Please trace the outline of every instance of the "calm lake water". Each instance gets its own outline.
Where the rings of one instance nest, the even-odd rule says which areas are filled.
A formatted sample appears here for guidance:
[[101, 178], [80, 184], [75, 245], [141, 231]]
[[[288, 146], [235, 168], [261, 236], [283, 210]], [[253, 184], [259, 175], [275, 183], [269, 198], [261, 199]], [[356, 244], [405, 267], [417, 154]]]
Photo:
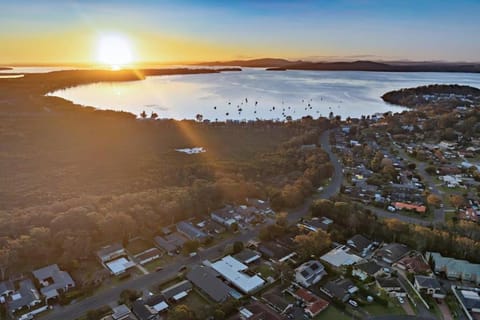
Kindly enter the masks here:
[[404, 109], [384, 103], [380, 97], [385, 92], [397, 89], [437, 83], [471, 85], [480, 88], [480, 74], [448, 73], [411, 73], [332, 71], [265, 71], [261, 69], [244, 68], [242, 72], [228, 72], [217, 74], [166, 76], [149, 77], [143, 81], [92, 84], [53, 92], [49, 95], [58, 96], [82, 105], [105, 109], [128, 111], [138, 116], [143, 110], [147, 113], [156, 112], [160, 118], [194, 119], [197, 114], [202, 114], [204, 119], [217, 120], [233, 119], [237, 120], [266, 119], [276, 119], [283, 120], [286, 115], [295, 119], [306, 115], [319, 116], [328, 116], [331, 110], [335, 115], [357, 117], [390, 111], [397, 112]]

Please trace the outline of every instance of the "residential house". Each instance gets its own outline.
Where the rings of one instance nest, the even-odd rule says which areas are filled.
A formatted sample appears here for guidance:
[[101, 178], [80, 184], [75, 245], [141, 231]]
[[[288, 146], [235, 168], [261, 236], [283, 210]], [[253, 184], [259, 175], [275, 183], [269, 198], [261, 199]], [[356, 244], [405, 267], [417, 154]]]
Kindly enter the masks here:
[[367, 238], [362, 235], [356, 234], [358, 235], [355, 235], [351, 238], [347, 240], [347, 246], [357, 253], [361, 255], [359, 256], [365, 257], [372, 248], [374, 243]]
[[290, 300], [286, 299], [284, 295], [284, 293], [282, 293], [275, 291], [270, 291], [262, 295], [262, 300], [266, 302], [269, 306], [279, 313], [284, 314], [293, 307], [293, 305]]
[[325, 217], [318, 218], [320, 217], [314, 217], [310, 219], [305, 219], [297, 224], [297, 226], [301, 229], [313, 232], [317, 232], [319, 230], [327, 231], [329, 227], [333, 224], [333, 220], [332, 220]]
[[237, 292], [232, 288], [227, 285], [219, 279], [219, 273], [209, 267], [205, 266], [197, 266], [188, 272], [186, 277], [190, 281], [198, 288], [215, 302], [220, 303], [225, 301], [230, 297], [241, 297], [241, 294]]
[[418, 213], [424, 214], [426, 211], [426, 206], [422, 205], [408, 203], [402, 202], [395, 202], [394, 201], [393, 206], [396, 210], [401, 210], [414, 211]]
[[257, 248], [260, 253], [267, 258], [273, 262], [278, 263], [282, 263], [295, 256], [296, 252], [290, 248], [282, 244], [277, 241], [271, 241], [269, 242], [262, 242]]
[[349, 300], [351, 296], [359, 290], [353, 283], [350, 279], [344, 278], [345, 279], [339, 278], [329, 282], [324, 285], [321, 289], [321, 291], [331, 298], [335, 298], [341, 301], [345, 302]]
[[0, 298], [4, 297], [2, 298], [6, 299], [9, 296], [14, 293], [15, 289], [13, 282], [9, 280], [5, 280], [7, 281], [0, 282]]
[[222, 277], [236, 288], [242, 292], [246, 294], [250, 294], [256, 291], [265, 285], [265, 281], [257, 275], [251, 276], [246, 273], [248, 266], [242, 263], [231, 256], [226, 256], [221, 259], [211, 264], [211, 268], [218, 272]]
[[126, 254], [125, 250], [121, 244], [117, 243], [114, 244], [105, 246], [98, 251], [97, 250], [97, 255], [101, 262], [104, 263], [113, 260], [122, 256], [126, 255]]
[[476, 288], [463, 286], [452, 286], [452, 291], [457, 299], [463, 310], [468, 319], [471, 320], [477, 319], [480, 314], [480, 288]]
[[335, 267], [340, 267], [345, 266], [352, 265], [362, 260], [362, 258], [354, 254], [350, 253], [350, 248], [344, 245], [341, 245], [330, 251], [324, 255], [320, 257], [320, 260], [326, 262]]
[[184, 280], [173, 285], [161, 291], [161, 293], [165, 300], [168, 301], [172, 300], [175, 302], [177, 302], [187, 296], [190, 291], [191, 291], [193, 287], [191, 282], [187, 280]]
[[117, 276], [125, 273], [130, 269], [136, 266], [135, 262], [131, 261], [127, 258], [126, 257], [122, 257], [115, 260], [110, 261], [104, 264], [105, 267], [109, 270], [111, 274]]
[[258, 301], [254, 301], [245, 306], [240, 308], [238, 314], [228, 319], [231, 320], [282, 320], [286, 319], [284, 316], [280, 315], [270, 308], [262, 303]]
[[405, 256], [393, 264], [393, 266], [397, 267], [405, 271], [416, 274], [430, 274], [432, 271], [429, 265], [420, 253], [415, 253], [411, 255]]
[[157, 236], [154, 239], [156, 246], [163, 250], [168, 254], [170, 255], [174, 253], [180, 251], [187, 239], [179, 233], [178, 232], [174, 232], [164, 236], [165, 237]]
[[113, 313], [110, 315], [106, 317], [102, 318], [102, 320], [137, 320], [137, 318], [132, 312], [126, 305], [123, 304], [112, 308]]
[[60, 270], [57, 264], [52, 265], [48, 266], [35, 270], [32, 272], [34, 276], [39, 282], [41, 287], [40, 291], [47, 301], [50, 299], [58, 297], [62, 293], [66, 292], [71, 289], [75, 287], [75, 283], [68, 272]]
[[406, 245], [402, 244], [395, 243], [391, 243], [384, 246], [380, 249], [377, 251], [375, 255], [377, 259], [380, 259], [387, 263], [392, 264], [399, 260], [407, 254], [410, 250]]
[[261, 254], [259, 252], [246, 248], [240, 252], [234, 255], [233, 257], [243, 263], [247, 265], [259, 260], [261, 258]]
[[392, 297], [396, 297], [400, 296], [403, 297], [407, 295], [407, 294], [401, 285], [398, 279], [396, 278], [392, 278], [380, 277], [376, 279], [376, 283], [379, 288], [385, 291], [388, 295]]
[[361, 263], [355, 264], [352, 269], [352, 275], [356, 276], [363, 281], [365, 281], [368, 277], [372, 277], [374, 278], [383, 274], [383, 268], [374, 261], [372, 260], [373, 261], [369, 261]]
[[23, 279], [18, 284], [18, 290], [11, 294], [10, 298], [7, 302], [7, 307], [8, 311], [12, 313], [25, 308], [31, 309], [30, 308], [41, 303], [40, 295], [35, 287], [34, 283], [29, 279]]
[[143, 265], [153, 261], [159, 258], [162, 254], [159, 249], [155, 248], [150, 248], [134, 256], [135, 260], [140, 264]]
[[446, 296], [446, 294], [442, 288], [438, 280], [435, 278], [431, 276], [426, 276], [416, 275], [414, 279], [414, 287], [421, 293], [423, 293], [431, 296], [436, 299], [444, 299]]
[[474, 283], [480, 286], [480, 264], [475, 264], [468, 262], [470, 261], [456, 259], [447, 257], [444, 257], [440, 254], [436, 252], [427, 252], [426, 257], [428, 261], [433, 260], [435, 274], [444, 273], [448, 279], [456, 280], [469, 281]]
[[186, 236], [188, 239], [197, 241], [202, 242], [206, 241], [206, 240], [208, 236], [203, 231], [199, 229], [189, 222], [184, 221], [180, 221], [182, 222], [177, 223], [176, 227], [178, 232], [179, 232]]
[[136, 316], [139, 320], [159, 320], [160, 318], [159, 313], [154, 310], [154, 309], [147, 305], [145, 303], [142, 299], [137, 299], [139, 300], [134, 301], [132, 305], [132, 311]]
[[222, 225], [212, 220], [207, 220], [204, 222], [204, 226], [202, 227], [202, 231], [206, 232], [208, 235], [213, 236], [224, 233], [226, 230], [226, 228]]
[[293, 293], [294, 297], [302, 301], [305, 305], [304, 312], [312, 318], [317, 316], [319, 314], [329, 306], [329, 302], [321, 298], [309, 291], [303, 288], [300, 288]]
[[321, 280], [323, 276], [327, 274], [323, 265], [319, 261], [313, 260], [304, 263], [295, 269], [295, 281], [303, 286], [307, 288], [317, 283]]
[[223, 208], [213, 212], [210, 215], [212, 219], [213, 220], [223, 225], [228, 228], [231, 228], [235, 223], [236, 225], [237, 221], [235, 218], [235, 212], [234, 208], [230, 206], [227, 206]]

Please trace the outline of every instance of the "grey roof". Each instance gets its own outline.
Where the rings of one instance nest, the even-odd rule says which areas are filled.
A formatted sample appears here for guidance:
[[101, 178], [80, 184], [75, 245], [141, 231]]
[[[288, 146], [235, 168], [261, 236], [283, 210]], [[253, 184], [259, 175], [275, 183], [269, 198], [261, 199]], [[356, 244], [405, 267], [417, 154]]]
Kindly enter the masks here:
[[154, 238], [154, 240], [157, 245], [158, 246], [163, 249], [167, 252], [171, 252], [181, 248], [183, 245], [187, 240], [187, 239], [177, 232], [175, 232], [170, 234], [163, 237], [158, 236]]
[[68, 287], [73, 287], [76, 285], [68, 272], [62, 271], [59, 268], [57, 264], [52, 264], [54, 265], [47, 266], [36, 270], [32, 272], [35, 277], [40, 283], [47, 280], [50, 284], [41, 288], [41, 293], [44, 295], [49, 295], [49, 292], [55, 290]]
[[133, 313], [137, 316], [139, 320], [148, 320], [153, 319], [154, 315], [150, 310], [150, 309], [146, 307], [143, 301], [144, 300], [135, 300], [132, 305], [132, 309]]
[[217, 273], [212, 269], [208, 267], [204, 266], [195, 266], [187, 275], [187, 279], [191, 281], [194, 285], [198, 287], [212, 299], [216, 302], [222, 302], [226, 300], [231, 294], [234, 290], [217, 278]]
[[415, 280], [419, 285], [420, 287], [425, 288], [437, 289], [441, 289], [441, 286], [439, 282], [436, 278], [432, 277], [417, 275], [415, 276]]
[[245, 264], [247, 264], [254, 261], [255, 260], [257, 260], [256, 256], [260, 257], [261, 256], [259, 252], [249, 249], [245, 248], [247, 249], [244, 249], [240, 252], [234, 255], [233, 257]]
[[345, 279], [339, 278], [338, 279], [330, 281], [323, 286], [323, 288], [327, 290], [330, 294], [332, 296], [336, 297], [336, 298], [344, 301], [344, 300], [350, 296], [350, 294], [349, 290], [351, 290], [356, 287], [350, 279], [344, 278]]
[[[465, 307], [469, 310], [474, 309], [480, 309], [480, 292], [478, 288], [462, 287], [458, 287], [458, 286], [454, 289], [457, 293]], [[470, 295], [465, 295], [464, 292], [468, 290], [469, 294]]]
[[123, 319], [123, 318], [131, 313], [130, 309], [125, 305], [123, 304], [112, 308], [113, 313], [112, 316], [113, 319]]
[[406, 245], [402, 244], [395, 243], [391, 243], [381, 248], [377, 253], [377, 255], [387, 259], [393, 262], [397, 261], [410, 251], [410, 250]]
[[168, 288], [167, 288], [160, 292], [163, 296], [165, 300], [167, 300], [182, 292], [190, 291], [192, 288], [192, 284], [189, 280], [184, 280]]
[[325, 223], [325, 221], [322, 216], [322, 218], [316, 217], [314, 217], [308, 220], [304, 220], [303, 223], [306, 226], [308, 226], [314, 229], [321, 229], [325, 231], [327, 231], [329, 226], [329, 223]]
[[25, 279], [19, 282], [19, 288], [16, 293], [20, 294], [20, 298], [16, 300], [12, 300], [8, 302], [8, 310], [13, 311], [23, 307], [28, 306], [35, 301], [40, 299], [38, 292], [35, 287], [33, 283], [30, 279]]
[[361, 263], [354, 266], [354, 268], [360, 269], [366, 273], [371, 276], [378, 272], [378, 271], [382, 269], [382, 267], [375, 262], [373, 261], [369, 261], [367, 262]]
[[186, 235], [186, 236], [192, 240], [201, 240], [207, 237], [206, 233], [199, 229], [189, 222], [184, 221], [180, 221], [177, 225], [177, 230], [181, 232]]
[[355, 235], [347, 241], [347, 244], [353, 249], [359, 252], [361, 252], [369, 246], [372, 242], [368, 239], [362, 235], [356, 234], [358, 235]]
[[122, 250], [123, 250], [123, 246], [119, 243], [115, 243], [104, 247], [97, 251], [97, 255], [100, 257], [108, 256], [109, 255], [117, 251]]
[[470, 261], [456, 259], [448, 257], [443, 257], [440, 253], [434, 252], [427, 252], [426, 257], [428, 260], [431, 256], [435, 263], [435, 272], [443, 271], [447, 273], [456, 273], [462, 276], [465, 272], [471, 275], [475, 275], [475, 277], [480, 278], [480, 264], [475, 264], [468, 262]]
[[0, 295], [4, 294], [10, 291], [14, 291], [14, 289], [15, 289], [12, 281], [7, 280], [7, 281], [0, 282]]
[[402, 288], [397, 278], [378, 278], [377, 281], [379, 285], [383, 288]]
[[260, 245], [259, 244], [258, 250], [264, 255], [275, 260], [277, 260], [281, 259], [285, 257], [293, 252], [292, 250], [276, 242], [267, 242]]
[[182, 222], [177, 223], [176, 228], [177, 226], [177, 230], [183, 233], [188, 236], [191, 240], [200, 240], [206, 238], [207, 236], [204, 232], [194, 226], [190, 223], [185, 221], [180, 221]]

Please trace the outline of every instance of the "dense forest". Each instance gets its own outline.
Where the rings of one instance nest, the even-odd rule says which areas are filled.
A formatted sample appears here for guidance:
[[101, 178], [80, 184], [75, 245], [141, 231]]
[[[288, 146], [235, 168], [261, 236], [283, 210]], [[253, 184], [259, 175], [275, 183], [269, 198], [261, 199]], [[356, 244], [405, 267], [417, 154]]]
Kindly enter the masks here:
[[[226, 203], [241, 203], [247, 197], [269, 198], [276, 209], [296, 206], [333, 173], [326, 154], [319, 148], [303, 148], [302, 146], [316, 144], [321, 133], [331, 126], [330, 120], [306, 118], [285, 123], [262, 121], [251, 123], [207, 123], [192, 121], [137, 119], [132, 114], [103, 111], [76, 106], [62, 99], [43, 96], [45, 92], [63, 85], [88, 82], [88, 76], [81, 71], [72, 82], [55, 79], [65, 75], [61, 72], [9, 80], [0, 86], [2, 93], [0, 121], [0, 268], [2, 277], [51, 263], [59, 263], [69, 271], [80, 268], [84, 262], [92, 261], [94, 252], [101, 246], [116, 241], [124, 241], [140, 234], [147, 237], [157, 234], [162, 227], [185, 218], [204, 215]], [[206, 153], [192, 155], [178, 153], [175, 148], [205, 147]], [[28, 85], [33, 87], [32, 92], [27, 94]], [[102, 81], [94, 77], [93, 81]]]

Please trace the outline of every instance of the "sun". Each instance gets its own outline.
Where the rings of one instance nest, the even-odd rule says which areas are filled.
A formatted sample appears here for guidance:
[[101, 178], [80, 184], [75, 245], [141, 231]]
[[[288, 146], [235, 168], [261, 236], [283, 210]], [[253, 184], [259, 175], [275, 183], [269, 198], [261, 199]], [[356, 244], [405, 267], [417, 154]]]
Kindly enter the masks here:
[[114, 70], [117, 70], [133, 62], [133, 58], [132, 47], [130, 42], [128, 38], [121, 34], [104, 34], [99, 37], [98, 41], [97, 52], [97, 60], [102, 64], [106, 65], [110, 67]]

